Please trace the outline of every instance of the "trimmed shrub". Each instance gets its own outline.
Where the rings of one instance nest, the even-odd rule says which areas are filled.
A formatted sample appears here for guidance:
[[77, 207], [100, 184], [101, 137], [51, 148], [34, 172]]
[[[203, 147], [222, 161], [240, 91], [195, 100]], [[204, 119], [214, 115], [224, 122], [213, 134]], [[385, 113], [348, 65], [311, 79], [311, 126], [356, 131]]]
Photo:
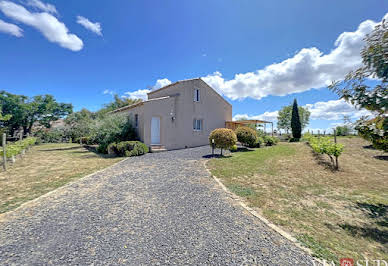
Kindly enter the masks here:
[[221, 156], [222, 154], [222, 150], [225, 149], [229, 149], [233, 146], [236, 145], [237, 139], [237, 137], [233, 130], [225, 128], [219, 128], [212, 131], [209, 136], [209, 142], [211, 146], [212, 144], [212, 140], [214, 140], [214, 144], [216, 148], [220, 148], [221, 150]]
[[109, 155], [110, 154], [114, 154], [118, 156], [124, 157], [139, 156], [149, 152], [149, 150], [147, 146], [143, 143], [139, 141], [124, 141], [122, 142], [109, 144], [107, 150]]
[[238, 149], [237, 145], [233, 145], [229, 150], [232, 152], [236, 152]]
[[257, 139], [257, 134], [255, 130], [251, 128], [247, 127], [238, 127], [235, 131], [237, 138], [237, 139], [242, 145], [250, 147], [254, 147], [256, 145]]
[[257, 138], [256, 147], [258, 148], [262, 147], [260, 146], [264, 144], [264, 140], [263, 137], [259, 137]]
[[267, 146], [271, 146], [276, 145], [279, 141], [276, 137], [268, 136], [264, 136], [263, 141], [264, 139], [264, 144]]

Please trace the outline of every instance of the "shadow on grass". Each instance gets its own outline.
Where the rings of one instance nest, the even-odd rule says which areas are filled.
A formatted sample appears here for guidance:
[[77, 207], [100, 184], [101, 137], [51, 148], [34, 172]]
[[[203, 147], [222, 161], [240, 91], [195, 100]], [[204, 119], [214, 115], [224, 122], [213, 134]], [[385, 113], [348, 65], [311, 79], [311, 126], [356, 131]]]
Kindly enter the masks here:
[[365, 149], [377, 150], [372, 146], [374, 145], [366, 145], [362, 147]]
[[255, 150], [251, 149], [250, 149], [246, 147], [238, 147], [236, 151], [231, 151], [232, 153], [241, 152], [251, 152]]
[[222, 158], [220, 159], [225, 158], [229, 158], [233, 156], [229, 155], [224, 155], [216, 154], [212, 155], [214, 154], [208, 154], [210, 155], [205, 155], [201, 157], [206, 159], [215, 158]]
[[[118, 156], [116, 156], [107, 154], [99, 153], [97, 150], [97, 146], [92, 146], [86, 145], [82, 147], [88, 150], [88, 151], [93, 153], [101, 158], [114, 158]], [[85, 155], [82, 157], [87, 158], [93, 158], [93, 156], [89, 155]]]
[[46, 149], [42, 149], [38, 151], [46, 151], [44, 152], [49, 151], [47, 152], [52, 151], [62, 151], [73, 150], [80, 149], [83, 147], [81, 146], [73, 146], [75, 147], [61, 148]]
[[321, 154], [318, 154], [313, 151], [311, 151], [311, 153], [318, 164], [324, 167], [324, 168], [333, 172], [337, 172], [337, 171], [333, 166], [329, 159], [330, 158], [323, 158], [325, 157]]
[[377, 156], [373, 156], [375, 159], [388, 161], [388, 155], [379, 155]]
[[341, 224], [342, 225], [338, 225], [354, 237], [360, 236], [362, 237], [371, 239], [382, 244], [384, 244], [388, 243], [388, 230], [381, 230], [378, 228], [371, 226], [356, 226], [348, 224]]
[[364, 226], [345, 224], [339, 224], [339, 226], [353, 236], [359, 236], [371, 239], [377, 242], [384, 244], [388, 243], [388, 205], [381, 204], [377, 204], [363, 203], [357, 202], [356, 207], [366, 213], [369, 217], [376, 225], [364, 225]]

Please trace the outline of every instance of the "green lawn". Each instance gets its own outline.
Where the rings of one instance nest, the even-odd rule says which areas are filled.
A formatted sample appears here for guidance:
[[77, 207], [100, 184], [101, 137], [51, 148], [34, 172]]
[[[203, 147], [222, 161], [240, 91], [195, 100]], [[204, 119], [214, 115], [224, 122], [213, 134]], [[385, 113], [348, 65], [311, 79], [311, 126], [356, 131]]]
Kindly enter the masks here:
[[47, 144], [35, 146], [31, 148], [22, 159], [18, 159], [14, 165], [10, 165], [7, 172], [0, 171], [0, 214], [16, 208], [23, 203], [36, 198], [46, 193], [77, 179], [94, 172], [107, 167], [123, 159], [121, 158], [112, 158], [94, 153], [77, 144], [68, 144]]
[[345, 152], [340, 158], [340, 172], [333, 171], [329, 166], [327, 158], [314, 155], [309, 147], [304, 143], [281, 143], [276, 146], [257, 149], [253, 151], [237, 152], [228, 157], [212, 159], [207, 164], [213, 175], [217, 176], [231, 191], [245, 199], [247, 203], [268, 219], [293, 235], [304, 245], [312, 249], [317, 257], [338, 261], [341, 257], [360, 258], [388, 259], [388, 164], [381, 152], [370, 148], [368, 143], [361, 139], [354, 138], [339, 138], [339, 142], [345, 144]]

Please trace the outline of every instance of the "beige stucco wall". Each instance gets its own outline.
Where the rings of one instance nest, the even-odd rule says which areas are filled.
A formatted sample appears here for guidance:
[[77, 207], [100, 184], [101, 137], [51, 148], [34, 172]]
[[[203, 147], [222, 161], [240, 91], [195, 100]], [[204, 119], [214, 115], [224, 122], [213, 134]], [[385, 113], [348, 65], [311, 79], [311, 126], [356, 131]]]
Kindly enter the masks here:
[[[143, 104], [122, 112], [127, 114], [134, 119], [134, 115], [138, 114], [139, 124], [137, 130], [140, 140], [147, 145], [151, 145], [151, 120], [153, 116], [160, 117], [160, 126], [161, 130], [160, 134], [161, 144], [167, 149], [178, 149], [188, 147], [194, 147], [208, 144], [208, 136], [213, 129], [225, 127], [225, 121], [232, 121], [232, 106], [228, 103], [216, 92], [204, 82], [198, 79], [181, 82], [150, 94], [148, 96], [150, 101], [143, 102]], [[203, 127], [201, 131], [193, 131], [193, 119], [203, 119]], [[200, 102], [194, 102], [194, 89], [200, 89]], [[164, 96], [171, 96], [163, 99], [156, 99]]]
[[[163, 119], [161, 138], [162, 144], [168, 149], [176, 149], [188, 147], [193, 147], [208, 144], [208, 136], [213, 129], [225, 127], [225, 121], [232, 121], [232, 106], [228, 103], [217, 93], [202, 80], [197, 79], [195, 80], [183, 81], [167, 88], [157, 91], [148, 95], [149, 99], [153, 99], [165, 96], [178, 95], [171, 98], [171, 102], [175, 103], [174, 121], [172, 121], [169, 109], [161, 110], [163, 103], [161, 102], [160, 106], [155, 106], [153, 102], [149, 102], [149, 109], [145, 104], [145, 110], [153, 109], [151, 110], [162, 115], [167, 115], [167, 118]], [[193, 131], [193, 119], [203, 119], [203, 127], [201, 131]], [[200, 89], [200, 102], [194, 102], [194, 91], [196, 88]], [[145, 125], [145, 137], [150, 131]], [[163, 139], [163, 131], [166, 136]]]

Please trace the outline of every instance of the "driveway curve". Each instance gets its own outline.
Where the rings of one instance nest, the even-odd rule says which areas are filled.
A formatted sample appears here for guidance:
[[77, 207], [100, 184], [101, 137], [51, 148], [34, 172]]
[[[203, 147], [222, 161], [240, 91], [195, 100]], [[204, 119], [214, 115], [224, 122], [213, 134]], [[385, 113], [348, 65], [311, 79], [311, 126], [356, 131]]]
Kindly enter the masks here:
[[119, 264], [138, 265], [166, 265], [170, 264], [183, 265], [312, 265], [312, 258], [289, 241], [270, 229], [263, 223], [251, 215], [229, 197], [209, 175], [203, 166], [203, 156], [209, 154], [209, 147], [194, 148], [147, 155], [127, 159], [112, 167], [61, 188], [0, 217], [0, 264], [40, 265], [44, 264], [99, 265], [115, 265]]

